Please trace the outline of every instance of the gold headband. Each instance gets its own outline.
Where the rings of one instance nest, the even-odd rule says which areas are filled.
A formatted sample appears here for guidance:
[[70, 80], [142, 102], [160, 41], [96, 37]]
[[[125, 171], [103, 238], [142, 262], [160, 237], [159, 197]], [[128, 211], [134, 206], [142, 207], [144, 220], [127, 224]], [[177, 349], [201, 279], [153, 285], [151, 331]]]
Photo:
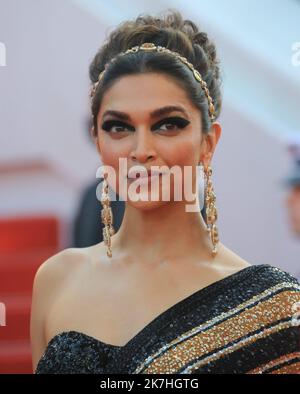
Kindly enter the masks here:
[[90, 96], [92, 98], [94, 97], [97, 87], [102, 78], [105, 71], [108, 65], [109, 64], [114, 62], [117, 56], [122, 55], [129, 53], [134, 53], [140, 50], [149, 51], [165, 52], [171, 54], [176, 57], [185, 64], [191, 69], [195, 78], [200, 84], [206, 95], [208, 101], [209, 111], [209, 115], [212, 122], [215, 118], [215, 110], [212, 99], [208, 90], [206, 82], [203, 79], [201, 75], [187, 59], [179, 54], [178, 52], [172, 51], [166, 48], [161, 46], [157, 46], [153, 43], [147, 43], [142, 44], [141, 46], [135, 46], [119, 54], [115, 57], [105, 64], [104, 70], [99, 74], [98, 81], [92, 85]]

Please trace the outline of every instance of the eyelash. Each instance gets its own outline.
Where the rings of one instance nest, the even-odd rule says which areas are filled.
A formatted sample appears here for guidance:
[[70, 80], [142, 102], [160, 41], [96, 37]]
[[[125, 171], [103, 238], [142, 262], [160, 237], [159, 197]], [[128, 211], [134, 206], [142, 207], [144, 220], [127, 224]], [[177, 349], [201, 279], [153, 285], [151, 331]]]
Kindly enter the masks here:
[[[166, 124], [171, 124], [176, 126], [180, 129], [184, 129], [190, 122], [187, 120], [180, 117], [170, 117], [160, 121], [155, 125], [151, 128], [152, 130]], [[108, 120], [102, 124], [102, 129], [113, 134], [117, 134], [122, 132], [124, 131], [111, 132], [111, 128], [114, 126], [125, 127], [131, 131], [134, 131], [134, 128], [121, 121], [117, 120]], [[169, 129], [169, 131], [174, 131], [174, 129]], [[161, 131], [167, 131], [168, 133], [168, 129], [164, 130]]]

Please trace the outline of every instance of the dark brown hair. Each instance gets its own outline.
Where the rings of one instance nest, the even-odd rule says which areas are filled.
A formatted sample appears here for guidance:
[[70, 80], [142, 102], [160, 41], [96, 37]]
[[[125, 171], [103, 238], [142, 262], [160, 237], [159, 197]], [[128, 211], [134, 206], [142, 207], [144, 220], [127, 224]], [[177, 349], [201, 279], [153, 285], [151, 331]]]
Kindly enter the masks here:
[[[215, 46], [206, 33], [199, 30], [195, 23], [190, 20], [184, 20], [179, 11], [169, 8], [165, 15], [160, 18], [148, 15], [140, 14], [135, 20], [122, 22], [116, 29], [111, 32], [103, 46], [99, 49], [90, 65], [89, 74], [92, 83], [96, 83], [100, 74], [103, 70], [106, 63], [121, 52], [125, 51], [133, 46], [141, 45], [145, 42], [151, 42], [177, 52], [188, 59], [200, 73], [207, 84], [215, 109], [215, 119], [219, 116], [221, 108], [220, 73]], [[190, 69], [179, 60], [172, 56], [163, 53], [138, 51], [140, 52], [118, 57], [115, 62], [107, 68], [92, 101], [92, 111], [94, 132], [97, 136], [97, 117], [104, 93], [116, 80], [123, 76], [150, 72], [163, 73], [170, 77], [184, 89], [195, 106], [200, 110], [202, 117], [202, 127], [204, 134], [209, 131], [211, 124], [208, 108], [208, 102], [200, 83], [196, 81]]]

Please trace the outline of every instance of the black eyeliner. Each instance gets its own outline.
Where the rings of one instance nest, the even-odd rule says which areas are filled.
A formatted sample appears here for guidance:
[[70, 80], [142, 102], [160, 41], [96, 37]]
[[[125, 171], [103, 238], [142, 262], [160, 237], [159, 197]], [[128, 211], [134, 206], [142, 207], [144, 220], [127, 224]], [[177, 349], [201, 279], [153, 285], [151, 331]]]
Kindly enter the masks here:
[[[106, 120], [108, 121], [104, 121], [101, 127], [102, 127], [102, 129], [108, 132], [110, 132], [110, 128], [113, 126], [118, 126], [125, 127], [132, 131], [136, 130], [131, 126], [123, 122], [118, 120]], [[114, 132], [117, 133], [119, 132]]]
[[[172, 124], [176, 126], [180, 129], [181, 129], [185, 128], [189, 123], [190, 125], [190, 121], [181, 117], [172, 116], [174, 117], [170, 117], [162, 119], [156, 123], [151, 127], [151, 131], [153, 131], [160, 126], [164, 124]], [[110, 120], [104, 121], [102, 125], [102, 129], [108, 132], [112, 131], [110, 130], [112, 126], [118, 126], [126, 128], [130, 131], [135, 131], [134, 127], [129, 125], [128, 124], [124, 122], [119, 120], [112, 119]], [[114, 134], [121, 133], [119, 132], [114, 132]]]
[[[174, 117], [176, 116], [172, 117], [165, 118], [159, 121], [154, 125], [151, 127], [151, 131], [153, 131], [160, 126], [164, 124], [169, 124], [167, 123], [173, 124], [177, 126], [182, 129], [183, 128], [187, 126], [187, 125], [191, 122], [181, 117]], [[170, 131], [172, 131], [171, 129]]]

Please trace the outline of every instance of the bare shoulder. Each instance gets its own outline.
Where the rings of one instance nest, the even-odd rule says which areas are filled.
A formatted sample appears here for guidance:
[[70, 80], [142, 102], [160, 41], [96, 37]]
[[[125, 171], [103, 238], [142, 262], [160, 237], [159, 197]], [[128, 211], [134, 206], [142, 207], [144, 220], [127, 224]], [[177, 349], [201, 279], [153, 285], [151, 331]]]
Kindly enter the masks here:
[[75, 278], [87, 271], [92, 264], [96, 257], [101, 261], [101, 254], [96, 252], [101, 250], [101, 244], [80, 248], [68, 248], [61, 251], [50, 257], [41, 264], [36, 272], [33, 285], [33, 298], [38, 294], [39, 304], [43, 304], [47, 302], [49, 304], [54, 302], [60, 292], [67, 288], [67, 283], [71, 282]]
[[38, 294], [39, 304], [41, 305], [47, 302], [47, 306], [54, 301], [60, 291], [62, 291], [66, 286], [66, 282], [70, 281], [84, 269], [88, 267], [93, 258], [93, 251], [94, 247], [88, 247], [84, 248], [67, 248], [51, 256], [40, 265], [35, 275], [33, 286], [33, 298]]
[[59, 286], [60, 282], [64, 280], [68, 275], [72, 275], [76, 269], [85, 262], [86, 262], [88, 258], [88, 254], [83, 249], [77, 248], [68, 248], [61, 251], [50, 257], [41, 264], [38, 269], [35, 275], [34, 283], [42, 281], [44, 285], [51, 284], [51, 282], [57, 286]]
[[30, 322], [30, 332], [32, 356], [33, 368], [34, 372], [38, 361], [42, 355], [47, 343], [45, 333], [45, 320], [51, 305], [55, 300], [60, 292], [63, 291], [66, 280], [71, 279], [78, 271], [89, 259], [89, 255], [84, 249], [76, 248], [67, 248], [50, 257], [40, 265], [35, 275], [32, 290], [32, 298]]

